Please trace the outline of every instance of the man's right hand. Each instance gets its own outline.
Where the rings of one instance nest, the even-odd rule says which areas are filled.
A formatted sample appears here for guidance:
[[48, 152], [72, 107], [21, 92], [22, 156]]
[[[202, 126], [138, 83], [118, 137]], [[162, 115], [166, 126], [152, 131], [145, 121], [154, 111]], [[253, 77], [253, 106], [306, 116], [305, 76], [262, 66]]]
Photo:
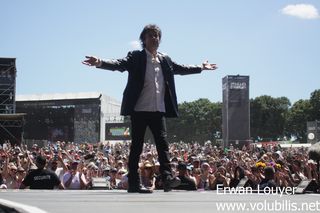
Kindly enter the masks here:
[[87, 59], [81, 62], [84, 64], [90, 66], [96, 66], [100, 64], [101, 62], [102, 61], [98, 58], [94, 56], [85, 56], [86, 58]]

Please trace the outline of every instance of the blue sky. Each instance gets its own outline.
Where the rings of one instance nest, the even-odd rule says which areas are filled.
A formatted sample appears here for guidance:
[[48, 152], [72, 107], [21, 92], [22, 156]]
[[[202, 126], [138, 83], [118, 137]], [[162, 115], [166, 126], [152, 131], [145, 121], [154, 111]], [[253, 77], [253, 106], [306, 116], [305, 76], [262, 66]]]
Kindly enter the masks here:
[[319, 16], [320, 0], [244, 0], [240, 1], [228, 0], [194, 0], [174, 1], [170, 0], [154, 1], [141, 0], [136, 1], [82, 0], [26, 0], [1, 1], [0, 57], [17, 57], [17, 95], [30, 94], [98, 91], [121, 100], [127, 77], [126, 73], [112, 72], [93, 68], [80, 64], [85, 55], [94, 55], [108, 59], [125, 57], [127, 52], [135, 48], [140, 32], [146, 24], [155, 23], [161, 27], [163, 35], [159, 50], [168, 54], [176, 62], [184, 64], [201, 64], [205, 59], [218, 64], [219, 69], [213, 72], [206, 71], [198, 75], [176, 76], [176, 84], [179, 102], [196, 100], [200, 98], [207, 98], [213, 102], [222, 101], [222, 78], [227, 75], [250, 75], [250, 99], [264, 94], [276, 97], [287, 96], [292, 103], [300, 99], [308, 99], [313, 91], [320, 88], [320, 62], [319, 58], [320, 42], [320, 20]]

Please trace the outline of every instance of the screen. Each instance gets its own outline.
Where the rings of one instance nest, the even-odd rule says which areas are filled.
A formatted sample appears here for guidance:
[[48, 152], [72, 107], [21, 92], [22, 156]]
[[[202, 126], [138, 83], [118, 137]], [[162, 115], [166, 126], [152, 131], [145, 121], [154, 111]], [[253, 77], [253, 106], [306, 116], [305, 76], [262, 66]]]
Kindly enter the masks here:
[[106, 123], [106, 135], [105, 139], [108, 140], [129, 140], [131, 139], [130, 134], [130, 124], [126, 123]]

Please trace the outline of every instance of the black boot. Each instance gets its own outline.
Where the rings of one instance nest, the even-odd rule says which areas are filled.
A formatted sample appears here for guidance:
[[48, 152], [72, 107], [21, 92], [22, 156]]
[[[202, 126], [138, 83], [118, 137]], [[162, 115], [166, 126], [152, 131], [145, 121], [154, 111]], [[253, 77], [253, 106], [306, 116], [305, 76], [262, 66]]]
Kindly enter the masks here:
[[138, 186], [131, 186], [129, 185], [127, 192], [130, 193], [153, 193], [153, 190], [151, 189], [146, 188], [140, 185]]
[[174, 188], [180, 185], [181, 184], [181, 180], [177, 177], [173, 178], [169, 176], [164, 180], [163, 186], [164, 190], [164, 192], [168, 192], [172, 190], [172, 188]]
[[128, 175], [128, 188], [127, 192], [130, 193], [152, 193], [153, 191], [153, 190], [143, 187], [140, 183], [139, 175], [135, 175], [133, 176], [129, 174]]

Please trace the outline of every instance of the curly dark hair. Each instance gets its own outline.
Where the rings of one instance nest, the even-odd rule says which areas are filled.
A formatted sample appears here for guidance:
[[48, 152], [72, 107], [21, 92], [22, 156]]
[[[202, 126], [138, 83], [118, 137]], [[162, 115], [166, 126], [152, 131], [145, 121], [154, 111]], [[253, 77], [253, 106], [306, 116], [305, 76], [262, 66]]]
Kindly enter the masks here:
[[145, 44], [144, 42], [146, 34], [150, 32], [156, 32], [159, 36], [159, 40], [161, 40], [162, 33], [160, 28], [157, 25], [153, 24], [148, 24], [150, 25], [146, 25], [142, 31], [139, 38], [140, 38], [141, 43], [143, 48], [145, 48]]

